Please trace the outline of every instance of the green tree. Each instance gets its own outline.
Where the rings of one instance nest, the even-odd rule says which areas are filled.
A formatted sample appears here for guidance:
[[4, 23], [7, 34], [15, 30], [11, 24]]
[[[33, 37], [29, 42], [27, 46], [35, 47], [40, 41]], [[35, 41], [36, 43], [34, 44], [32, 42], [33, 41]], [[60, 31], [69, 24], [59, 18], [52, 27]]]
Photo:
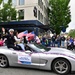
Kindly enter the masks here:
[[55, 30], [56, 34], [60, 34], [60, 33], [62, 29], [63, 28], [67, 28], [69, 23], [70, 23], [71, 19], [70, 17], [71, 17], [70, 13], [70, 9], [69, 4], [70, 0], [49, 0], [49, 7], [48, 12], [50, 24], [50, 28], [51, 27]]
[[13, 6], [12, 8], [12, 0], [8, 0], [8, 2], [6, 3], [3, 2], [3, 7], [4, 8], [0, 9], [0, 20], [3, 22], [7, 22], [12, 20], [16, 20], [17, 18], [16, 19], [17, 12]]
[[68, 36], [73, 36], [71, 37], [75, 38], [75, 29], [73, 29], [69, 31]]
[[1, 4], [3, 0], [0, 0], [0, 4]]

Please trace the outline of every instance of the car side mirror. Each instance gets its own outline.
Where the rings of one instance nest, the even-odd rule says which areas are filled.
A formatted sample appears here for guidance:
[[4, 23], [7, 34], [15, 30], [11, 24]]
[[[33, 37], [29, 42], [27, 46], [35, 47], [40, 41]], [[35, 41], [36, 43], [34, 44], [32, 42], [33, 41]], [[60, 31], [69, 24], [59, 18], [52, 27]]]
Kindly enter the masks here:
[[26, 54], [30, 54], [33, 53], [29, 50], [25, 51]]

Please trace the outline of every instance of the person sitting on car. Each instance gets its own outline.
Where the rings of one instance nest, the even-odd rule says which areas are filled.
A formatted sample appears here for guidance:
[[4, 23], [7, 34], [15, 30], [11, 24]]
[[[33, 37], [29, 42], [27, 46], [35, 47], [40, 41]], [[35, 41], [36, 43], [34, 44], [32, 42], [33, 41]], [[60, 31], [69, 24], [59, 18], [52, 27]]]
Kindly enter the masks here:
[[20, 47], [16, 47], [15, 44], [14, 33], [14, 29], [10, 29], [9, 32], [9, 34], [4, 37], [7, 39], [7, 45], [6, 43], [7, 47], [8, 48], [13, 48], [14, 50], [18, 50], [19, 48]]
[[24, 41], [23, 43], [23, 38], [18, 38], [18, 33], [19, 32], [15, 31], [14, 38], [16, 42], [14, 43], [18, 46], [20, 46], [20, 49], [24, 51], [25, 50]]

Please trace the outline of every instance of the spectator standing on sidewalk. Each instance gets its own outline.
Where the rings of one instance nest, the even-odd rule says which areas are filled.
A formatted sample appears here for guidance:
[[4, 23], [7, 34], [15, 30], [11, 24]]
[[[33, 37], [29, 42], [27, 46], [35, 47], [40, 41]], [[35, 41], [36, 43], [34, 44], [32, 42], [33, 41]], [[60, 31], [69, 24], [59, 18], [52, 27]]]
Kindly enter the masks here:
[[46, 46], [46, 37], [42, 37], [42, 42], [41, 40], [42, 45]]
[[51, 45], [51, 36], [49, 35], [48, 34], [47, 39], [48, 43], [47, 46], [50, 47]]
[[52, 37], [52, 47], [55, 47], [56, 38], [56, 34], [55, 33]]
[[74, 39], [74, 51], [75, 49], [75, 37]]
[[65, 47], [65, 37], [63, 36], [61, 36], [61, 47]]
[[60, 47], [61, 45], [61, 39], [60, 35], [57, 35], [57, 46]]

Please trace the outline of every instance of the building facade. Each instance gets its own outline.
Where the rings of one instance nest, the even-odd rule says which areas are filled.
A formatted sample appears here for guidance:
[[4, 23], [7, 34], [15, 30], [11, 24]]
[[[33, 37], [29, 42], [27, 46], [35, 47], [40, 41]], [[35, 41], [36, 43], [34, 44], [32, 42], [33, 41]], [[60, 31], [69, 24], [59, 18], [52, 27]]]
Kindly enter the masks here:
[[17, 17], [20, 16], [20, 19], [23, 20], [37, 20], [43, 24], [46, 25], [48, 25], [48, 16], [47, 12], [48, 4], [48, 0], [14, 0], [12, 1], [13, 5], [19, 13], [17, 16]]
[[[12, 4], [14, 8], [15, 6], [15, 10], [16, 9], [18, 13], [16, 17], [19, 17], [20, 21], [27, 21], [31, 23], [36, 25], [40, 24], [43, 25], [48, 25], [48, 16], [47, 11], [49, 4], [48, 5], [48, 0], [12, 0]], [[34, 27], [34, 31], [36, 28], [37, 33], [39, 28], [37, 26], [35, 29]], [[7, 2], [9, 0], [4, 0], [4, 2]], [[29, 23], [27, 24], [31, 25]], [[34, 23], [31, 22], [36, 22]], [[33, 28], [32, 27], [32, 29], [33, 29]]]

